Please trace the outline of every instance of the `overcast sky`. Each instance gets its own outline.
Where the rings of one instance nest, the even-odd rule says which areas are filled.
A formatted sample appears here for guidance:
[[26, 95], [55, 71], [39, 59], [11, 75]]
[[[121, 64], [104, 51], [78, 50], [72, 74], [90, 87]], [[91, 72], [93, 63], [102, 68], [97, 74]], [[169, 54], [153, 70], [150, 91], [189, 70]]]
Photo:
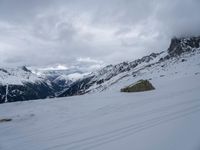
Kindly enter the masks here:
[[103, 64], [116, 63], [127, 60], [133, 60], [147, 54], [167, 49], [172, 36], [178, 36], [200, 35], [200, 0], [0, 0], [0, 66], [7, 65], [47, 66], [64, 65], [68, 67], [72, 65], [84, 65], [93, 67], [98, 66]]

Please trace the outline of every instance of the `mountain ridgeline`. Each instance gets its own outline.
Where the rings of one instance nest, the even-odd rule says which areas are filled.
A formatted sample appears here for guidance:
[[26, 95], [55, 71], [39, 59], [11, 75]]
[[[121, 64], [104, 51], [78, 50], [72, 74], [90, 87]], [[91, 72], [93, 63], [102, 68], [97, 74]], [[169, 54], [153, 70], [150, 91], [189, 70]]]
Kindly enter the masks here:
[[[193, 54], [197, 51], [200, 51], [200, 37], [188, 37], [186, 38], [173, 38], [167, 51], [164, 51], [160, 53], [153, 53], [147, 56], [145, 56], [140, 59], [135, 60], [131, 62], [125, 62], [115, 65], [111, 65], [107, 66], [100, 70], [94, 73], [90, 74], [90, 75], [75, 82], [61, 94], [58, 96], [63, 97], [68, 96], [79, 95], [91, 92], [99, 91], [103, 91], [105, 90], [110, 86], [116, 83], [123, 78], [124, 78], [130, 75], [130, 74], [134, 77], [136, 77], [140, 71], [146, 68], [149, 68], [156, 64], [161, 64], [161, 62], [170, 62], [170, 59], [180, 59], [181, 54]], [[159, 66], [163, 68], [163, 65]], [[181, 60], [184, 61], [184, 59]]]
[[140, 59], [135, 60], [130, 62], [124, 62], [114, 65], [109, 65], [97, 71], [84, 76], [81, 78], [76, 80], [72, 80], [65, 78], [63, 73], [53, 72], [50, 74], [43, 76], [37, 75], [33, 73], [28, 69], [25, 66], [16, 68], [0, 68], [0, 103], [21, 101], [30, 100], [50, 98], [57, 97], [64, 97], [69, 96], [80, 95], [88, 93], [99, 92], [106, 90], [114, 84], [118, 83], [122, 79], [128, 77], [126, 76], [133, 77], [140, 76], [142, 70], [146, 69], [151, 70], [152, 66], [159, 65], [159, 67], [163, 67], [164, 65], [169, 63], [173, 60], [179, 60], [180, 58], [183, 63], [184, 59], [180, 56], [187, 55], [191, 56], [199, 54], [200, 50], [200, 37], [183, 37], [181, 38], [173, 38], [167, 51], [165, 51], [158, 53], [153, 53]]

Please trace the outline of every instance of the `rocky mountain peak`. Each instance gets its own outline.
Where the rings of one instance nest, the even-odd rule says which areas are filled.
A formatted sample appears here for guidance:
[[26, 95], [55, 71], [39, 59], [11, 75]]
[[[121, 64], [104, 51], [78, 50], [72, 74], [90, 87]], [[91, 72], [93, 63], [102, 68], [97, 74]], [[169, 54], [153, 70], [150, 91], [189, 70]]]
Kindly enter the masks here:
[[200, 48], [200, 36], [196, 36], [198, 37], [185, 37], [179, 38], [175, 37], [171, 39], [171, 41], [170, 45], [168, 49], [168, 52], [170, 56], [178, 56], [185, 52], [187, 52], [191, 51], [195, 48], [196, 50], [196, 48]]
[[22, 66], [21, 68], [23, 71], [31, 73], [31, 69], [30, 71], [26, 66]]

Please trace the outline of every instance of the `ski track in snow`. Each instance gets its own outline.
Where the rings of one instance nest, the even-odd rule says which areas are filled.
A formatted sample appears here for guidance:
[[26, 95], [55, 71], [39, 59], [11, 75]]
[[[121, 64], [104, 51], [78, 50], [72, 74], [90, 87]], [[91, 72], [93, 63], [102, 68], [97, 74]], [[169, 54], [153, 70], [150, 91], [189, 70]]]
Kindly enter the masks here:
[[[60, 143], [58, 144], [54, 144], [51, 146], [44, 148], [44, 150], [54, 150], [52, 149], [61, 150], [59, 149], [72, 150], [74, 149], [79, 150], [83, 150], [94, 149], [102, 145], [111, 143], [114, 141], [122, 139], [127, 137], [132, 136], [149, 128], [155, 127], [161, 124], [170, 122], [174, 120], [183, 118], [192, 114], [200, 111], [200, 98], [189, 100], [180, 100], [178, 96], [187, 91], [179, 91], [179, 94], [172, 94], [167, 99], [161, 96], [159, 99], [155, 99], [154, 100], [155, 96], [141, 100], [142, 101], [130, 102], [122, 105], [116, 104], [110, 106], [106, 106], [91, 112], [91, 113], [79, 116], [80, 117], [71, 118], [71, 123], [66, 120], [61, 124], [66, 124], [66, 131], [67, 129], [67, 124], [70, 123], [72, 124], [78, 120], [84, 122], [86, 122], [95, 119], [101, 118], [105, 116], [110, 115], [121, 113], [126, 114], [116, 119], [106, 120], [106, 122], [101, 122], [97, 125], [93, 127], [89, 126], [82, 127], [76, 128], [67, 132], [63, 131], [62, 134], [58, 133], [53, 136], [48, 137], [42, 140], [43, 142], [54, 143]], [[39, 136], [42, 134], [46, 134], [59, 128], [60, 123], [56, 126], [52, 127], [52, 126], [39, 130], [40, 131], [34, 130], [32, 133], [30, 130], [26, 136], [17, 136], [14, 138], [10, 138], [6, 139], [10, 142], [15, 141], [24, 141], [25, 144], [31, 142], [32, 136], [35, 137]], [[162, 101], [168, 101], [173, 104], [166, 105], [137, 113], [133, 114], [130, 114], [131, 109], [138, 109], [138, 108], [154, 104], [155, 105]], [[105, 132], [99, 132], [95, 133], [96, 128], [105, 128], [108, 126], [110, 126], [120, 122], [122, 122], [120, 126], [113, 129], [110, 129]], [[86, 133], [89, 131], [90, 134], [86, 136], [82, 137], [81, 135]], [[174, 104], [170, 99], [170, 98], [177, 99]], [[0, 132], [0, 135], [6, 134], [5, 129], [4, 132]], [[195, 88], [186, 92], [191, 92], [195, 91]], [[13, 128], [18, 126], [11, 126], [7, 131]], [[61, 141], [66, 138], [66, 141]], [[94, 133], [91, 131], [94, 130]]]
[[124, 137], [135, 134], [136, 133], [155, 126], [161, 124], [159, 123], [164, 123], [168, 121], [171, 121], [180, 117], [183, 117], [192, 113], [194, 113], [198, 111], [200, 111], [200, 105], [198, 106], [194, 106], [181, 111], [169, 114], [148, 120], [139, 123], [133, 124], [129, 126], [114, 130], [107, 133], [94, 136], [93, 136], [79, 140], [68, 143], [62, 144], [63, 145], [60, 144], [56, 146], [50, 147], [52, 148], [48, 148], [45, 150], [56, 149], [57, 149], [61, 147], [64, 147], [64, 149], [78, 149], [85, 150], [90, 149], [103, 144], [108, 143], [113, 141], [118, 140]]

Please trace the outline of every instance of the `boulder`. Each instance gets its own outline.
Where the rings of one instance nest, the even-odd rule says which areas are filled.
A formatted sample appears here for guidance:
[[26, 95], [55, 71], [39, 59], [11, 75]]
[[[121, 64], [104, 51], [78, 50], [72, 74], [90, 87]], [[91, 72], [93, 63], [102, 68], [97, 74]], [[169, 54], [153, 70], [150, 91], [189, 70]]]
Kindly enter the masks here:
[[147, 91], [154, 90], [155, 89], [153, 85], [147, 80], [141, 80], [137, 81], [137, 82], [130, 85], [126, 87], [121, 89], [121, 92], [138, 92]]

